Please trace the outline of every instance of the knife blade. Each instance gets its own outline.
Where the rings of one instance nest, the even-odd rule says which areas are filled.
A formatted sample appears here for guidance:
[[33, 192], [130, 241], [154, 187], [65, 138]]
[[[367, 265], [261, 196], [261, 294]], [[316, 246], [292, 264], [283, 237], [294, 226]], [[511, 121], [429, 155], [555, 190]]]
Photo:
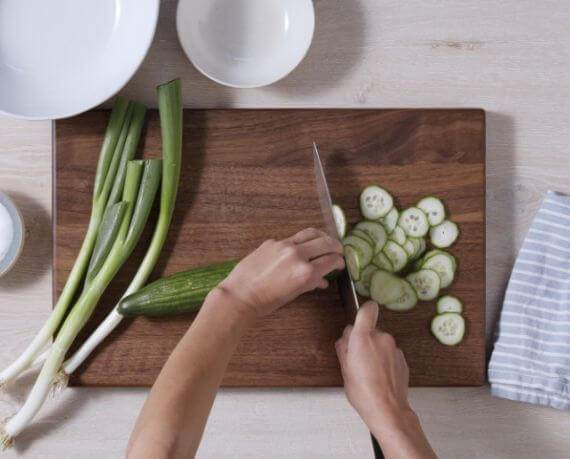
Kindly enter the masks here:
[[[325, 231], [333, 238], [340, 240], [334, 218], [332, 201], [326, 178], [316, 143], [313, 141], [313, 154], [314, 170], [320, 207], [325, 224]], [[359, 303], [354, 284], [347, 271], [344, 269], [338, 279], [338, 285], [346, 315], [349, 322], [353, 323], [359, 307]]]
[[[340, 240], [335, 222], [332, 201], [328, 185], [316, 143], [313, 140], [313, 154], [314, 170], [320, 207], [325, 225], [325, 231], [332, 237]], [[355, 318], [359, 308], [359, 303], [353, 280], [345, 268], [337, 280], [342, 302], [347, 319], [350, 323], [354, 323]], [[375, 459], [383, 459], [384, 455], [376, 438], [371, 434], [372, 447]]]

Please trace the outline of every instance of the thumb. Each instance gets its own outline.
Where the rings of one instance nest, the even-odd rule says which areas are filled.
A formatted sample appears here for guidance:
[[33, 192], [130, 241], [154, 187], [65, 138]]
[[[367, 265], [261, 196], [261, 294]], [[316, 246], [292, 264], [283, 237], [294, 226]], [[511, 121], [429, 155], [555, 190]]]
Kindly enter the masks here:
[[372, 301], [368, 301], [359, 308], [356, 318], [354, 326], [355, 330], [370, 331], [375, 330], [378, 319], [379, 313], [379, 309], [378, 304]]

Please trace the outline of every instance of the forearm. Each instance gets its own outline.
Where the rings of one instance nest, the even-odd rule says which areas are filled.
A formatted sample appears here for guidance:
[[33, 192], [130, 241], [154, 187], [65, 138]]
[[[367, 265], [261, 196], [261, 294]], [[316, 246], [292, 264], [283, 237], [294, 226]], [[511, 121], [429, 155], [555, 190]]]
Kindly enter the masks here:
[[318, 288], [326, 288], [328, 283], [324, 276], [331, 271], [345, 267], [342, 256], [343, 246], [339, 241], [315, 229], [309, 228], [281, 241], [268, 240], [241, 261], [221, 284], [209, 295], [191, 327], [172, 353], [156, 381], [142, 410], [130, 440], [128, 455], [134, 458], [180, 458], [192, 457], [197, 450], [211, 407], [229, 361], [242, 335], [255, 319], [266, 315], [286, 304], [302, 293]]
[[207, 298], [194, 322], [171, 355], [156, 381], [140, 415], [132, 435], [129, 447], [129, 457], [190, 457], [194, 455], [198, 447], [211, 407], [229, 361], [243, 333], [252, 321], [252, 317], [244, 313], [230, 294], [220, 288], [213, 291]]
[[369, 427], [371, 431], [378, 440], [387, 459], [396, 459], [400, 458], [413, 459], [438, 459], [430, 445], [423, 431], [418, 416], [410, 409], [406, 409], [383, 418]]

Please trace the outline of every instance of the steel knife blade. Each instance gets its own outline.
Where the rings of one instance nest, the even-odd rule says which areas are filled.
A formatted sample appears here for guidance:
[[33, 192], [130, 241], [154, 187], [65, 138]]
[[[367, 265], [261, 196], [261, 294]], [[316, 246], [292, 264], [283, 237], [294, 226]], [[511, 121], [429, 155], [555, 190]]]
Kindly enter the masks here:
[[[331, 197], [316, 143], [313, 141], [313, 152], [314, 170], [320, 207], [325, 224], [325, 230], [330, 236], [340, 240], [334, 218], [332, 201]], [[353, 323], [359, 307], [359, 303], [354, 284], [346, 269], [339, 275], [338, 284], [343, 306], [349, 322]]]

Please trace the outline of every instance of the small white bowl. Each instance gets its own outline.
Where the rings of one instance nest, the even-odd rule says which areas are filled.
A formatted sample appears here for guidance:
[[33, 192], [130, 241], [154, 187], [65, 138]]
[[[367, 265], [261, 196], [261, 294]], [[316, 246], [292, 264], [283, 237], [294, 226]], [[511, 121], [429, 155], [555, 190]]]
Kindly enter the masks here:
[[180, 42], [187, 56], [197, 69], [206, 76], [223, 85], [239, 88], [251, 88], [265, 86], [277, 81], [289, 74], [302, 60], [310, 47], [315, 27], [315, 15], [312, 0], [180, 0], [177, 11], [177, 29]]
[[0, 278], [11, 269], [18, 259], [21, 253], [24, 243], [24, 224], [23, 219], [18, 209], [11, 199], [6, 195], [0, 192], [0, 203], [6, 210], [12, 222], [13, 232], [12, 239], [5, 255], [0, 258]]
[[159, 0], [0, 0], [0, 113], [26, 119], [54, 119], [68, 117], [97, 106], [115, 94], [128, 82], [144, 59], [153, 39], [159, 11]]

